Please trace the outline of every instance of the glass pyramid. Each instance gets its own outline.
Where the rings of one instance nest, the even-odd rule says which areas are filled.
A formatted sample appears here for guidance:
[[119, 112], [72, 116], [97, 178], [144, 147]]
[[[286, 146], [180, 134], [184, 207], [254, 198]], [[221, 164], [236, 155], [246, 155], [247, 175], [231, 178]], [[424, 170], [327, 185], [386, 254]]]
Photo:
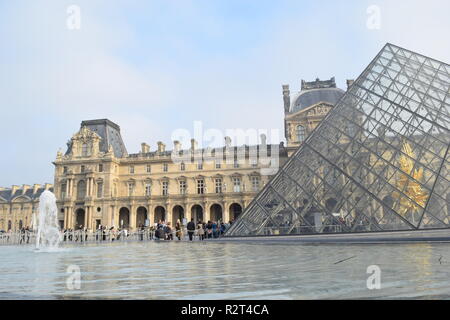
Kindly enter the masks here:
[[366, 232], [436, 228], [450, 228], [450, 66], [446, 64], [388, 43], [354, 83], [321, 123], [256, 197], [237, 221], [229, 229], [225, 236], [277, 235]]

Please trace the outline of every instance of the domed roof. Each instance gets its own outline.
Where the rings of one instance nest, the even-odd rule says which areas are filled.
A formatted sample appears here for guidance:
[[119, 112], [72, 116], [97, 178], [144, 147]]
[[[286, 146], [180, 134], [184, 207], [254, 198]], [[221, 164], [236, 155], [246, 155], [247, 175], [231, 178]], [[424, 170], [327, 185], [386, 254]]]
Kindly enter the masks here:
[[302, 91], [293, 99], [293, 103], [291, 105], [290, 112], [294, 113], [319, 103], [322, 102], [328, 103], [334, 106], [345, 93], [342, 89], [336, 88], [320, 88], [316, 89]]

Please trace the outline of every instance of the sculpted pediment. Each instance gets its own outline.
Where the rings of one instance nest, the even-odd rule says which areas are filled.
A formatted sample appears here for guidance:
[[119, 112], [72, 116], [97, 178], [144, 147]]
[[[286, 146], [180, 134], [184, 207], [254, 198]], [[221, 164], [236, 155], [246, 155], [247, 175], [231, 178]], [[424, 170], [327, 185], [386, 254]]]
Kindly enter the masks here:
[[304, 117], [325, 116], [333, 107], [333, 105], [323, 102], [311, 106], [307, 108], [300, 110], [297, 112], [286, 117], [286, 120], [298, 120], [306, 118]]

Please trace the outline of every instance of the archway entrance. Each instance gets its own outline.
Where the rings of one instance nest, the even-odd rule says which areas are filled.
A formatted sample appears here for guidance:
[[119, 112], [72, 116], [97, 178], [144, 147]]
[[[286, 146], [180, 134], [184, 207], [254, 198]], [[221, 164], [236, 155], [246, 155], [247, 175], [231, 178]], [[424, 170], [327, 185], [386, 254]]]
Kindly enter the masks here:
[[242, 207], [241, 205], [237, 203], [234, 203], [230, 205], [230, 219], [232, 220], [236, 220], [242, 212]]
[[129, 229], [130, 225], [130, 216], [129, 209], [125, 207], [122, 207], [119, 211], [119, 227], [122, 229]]
[[137, 209], [136, 222], [136, 226], [138, 227], [145, 226], [145, 223], [147, 219], [147, 209], [144, 207], [140, 207]]
[[78, 208], [76, 212], [76, 220], [75, 230], [82, 229], [85, 227], [85, 210], [81, 208]]
[[154, 220], [155, 223], [158, 223], [160, 221], [165, 221], [165, 208], [161, 206], [157, 206], [155, 209]]
[[194, 205], [191, 209], [191, 216], [194, 220], [195, 222], [202, 221], [203, 221], [204, 217], [203, 216], [203, 210], [202, 206], [198, 205]]
[[210, 216], [212, 221], [218, 222], [218, 221], [223, 219], [222, 210], [222, 206], [218, 204], [213, 204], [210, 209]]
[[177, 205], [173, 208], [172, 217], [172, 224], [173, 222], [174, 226], [178, 219], [181, 223], [183, 222], [184, 214], [184, 209], [182, 206], [178, 205]]

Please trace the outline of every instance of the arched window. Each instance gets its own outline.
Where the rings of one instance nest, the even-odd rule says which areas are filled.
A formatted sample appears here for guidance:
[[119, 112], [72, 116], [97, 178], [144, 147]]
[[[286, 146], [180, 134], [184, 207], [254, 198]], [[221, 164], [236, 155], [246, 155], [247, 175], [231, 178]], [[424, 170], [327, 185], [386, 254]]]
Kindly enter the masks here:
[[297, 128], [297, 141], [299, 142], [303, 142], [305, 140], [306, 136], [306, 132], [305, 127], [304, 127], [300, 125], [298, 125]]

